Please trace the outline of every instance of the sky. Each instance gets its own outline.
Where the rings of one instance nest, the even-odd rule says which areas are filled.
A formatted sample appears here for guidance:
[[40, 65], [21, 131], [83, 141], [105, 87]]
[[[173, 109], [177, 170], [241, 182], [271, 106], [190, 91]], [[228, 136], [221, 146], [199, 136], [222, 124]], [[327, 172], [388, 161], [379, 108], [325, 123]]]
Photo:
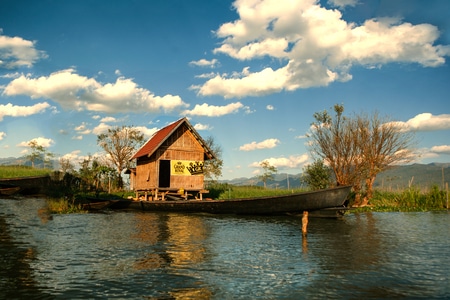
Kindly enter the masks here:
[[90, 155], [99, 155], [103, 152], [97, 144], [97, 135], [115, 126], [136, 126], [148, 139], [157, 130], [185, 116], [203, 138], [210, 137], [222, 148], [223, 179], [254, 176], [261, 172], [260, 163], [266, 159], [282, 173], [297, 174], [312, 160], [307, 137], [315, 112], [328, 111], [336, 104], [343, 104], [346, 115], [375, 113], [404, 125], [416, 135], [415, 163], [450, 162], [450, 0], [253, 0], [151, 0], [66, 0], [1, 0], [0, 5], [0, 157], [19, 157], [27, 154], [29, 142], [34, 140], [58, 157], [69, 158], [75, 163]]

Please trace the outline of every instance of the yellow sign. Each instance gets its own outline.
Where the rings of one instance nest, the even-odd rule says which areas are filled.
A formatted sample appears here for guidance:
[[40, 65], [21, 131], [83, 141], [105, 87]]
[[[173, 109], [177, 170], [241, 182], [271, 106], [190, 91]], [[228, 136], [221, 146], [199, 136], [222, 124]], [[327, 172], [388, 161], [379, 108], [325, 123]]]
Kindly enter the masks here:
[[201, 161], [196, 161], [176, 160], [171, 160], [171, 174], [174, 175], [187, 175], [185, 176], [194, 175], [199, 175], [203, 174], [203, 167], [204, 163]]

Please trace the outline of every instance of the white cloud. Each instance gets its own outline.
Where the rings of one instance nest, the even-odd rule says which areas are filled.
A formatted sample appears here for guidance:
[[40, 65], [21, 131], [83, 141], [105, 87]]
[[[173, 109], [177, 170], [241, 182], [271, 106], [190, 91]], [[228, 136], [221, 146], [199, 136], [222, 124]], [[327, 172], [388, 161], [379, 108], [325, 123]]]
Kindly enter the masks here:
[[189, 65], [194, 66], [204, 67], [215, 68], [219, 63], [217, 59], [213, 59], [209, 61], [210, 60], [203, 59], [201, 59], [197, 61], [193, 61], [189, 62]]
[[150, 138], [155, 133], [158, 131], [158, 128], [154, 127], [152, 128], [148, 128], [144, 126], [135, 126], [132, 128], [134, 128], [138, 130], [143, 134], [145, 138]]
[[35, 47], [36, 42], [32, 41], [26, 40], [20, 37], [11, 37], [2, 35], [2, 31], [0, 28], [0, 68], [5, 68], [9, 69], [21, 67], [31, 67], [37, 60], [48, 57], [43, 51], [36, 50]]
[[200, 131], [201, 130], [208, 130], [212, 129], [209, 125], [205, 124], [198, 123], [194, 125], [194, 127], [195, 129]]
[[275, 147], [281, 142], [277, 139], [272, 139], [267, 139], [261, 142], [253, 142], [240, 146], [239, 150], [244, 151], [250, 151], [264, 149], [270, 149]]
[[273, 105], [267, 105], [266, 108], [268, 110], [274, 110], [275, 109]]
[[[286, 157], [272, 158], [264, 159], [263, 161], [268, 161], [270, 165], [275, 167], [278, 169], [293, 169], [300, 168], [300, 167], [308, 162], [309, 157], [306, 153], [302, 155], [292, 155], [287, 158]], [[257, 168], [261, 168], [261, 165], [260, 165], [262, 161], [259, 162], [254, 162], [249, 166], [252, 167]]]
[[421, 113], [412, 118], [405, 122], [398, 121], [393, 123], [397, 126], [403, 130], [427, 131], [440, 130], [446, 130], [450, 129], [450, 114], [433, 115], [430, 113]]
[[51, 106], [48, 103], [44, 102], [42, 103], [38, 103], [34, 105], [30, 106], [22, 106], [14, 105], [10, 103], [6, 104], [7, 105], [0, 104], [0, 121], [2, 121], [5, 116], [18, 117], [24, 117], [44, 112], [44, 111]]
[[113, 127], [104, 123], [100, 123], [99, 125], [95, 127], [92, 131], [93, 134], [98, 135], [103, 134], [101, 133], [106, 133], [108, 130], [109, 129]]
[[32, 98], [47, 98], [57, 102], [65, 109], [86, 110], [112, 113], [121, 112], [149, 112], [172, 111], [189, 106], [178, 96], [170, 95], [160, 96], [156, 96], [148, 90], [140, 87], [130, 79], [120, 77], [113, 83], [102, 84], [94, 79], [76, 74], [74, 69], [68, 69], [37, 78], [33, 78], [23, 75], [9, 83], [5, 88], [3, 94], [7, 96], [26, 95]]
[[0, 140], [2, 140], [6, 137], [6, 133], [4, 132], [0, 132]]
[[[84, 122], [82, 124], [76, 127], [75, 126], [75, 131], [76, 131], [80, 134], [84, 135], [92, 133], [91, 132], [91, 130], [87, 128], [87, 124]], [[73, 139], [82, 139], [78, 137], [76, 138]]]
[[21, 147], [29, 148], [29, 143], [34, 141], [35, 143], [36, 141], [37, 145], [47, 148], [51, 146], [55, 143], [52, 139], [43, 137], [37, 137], [39, 138], [34, 138], [28, 141], [24, 141], [20, 143], [16, 146]]
[[450, 145], [441, 145], [439, 146], [434, 146], [431, 148], [431, 152], [441, 154], [450, 154]]
[[[433, 45], [439, 38], [439, 28], [429, 24], [421, 24], [415, 25], [394, 19], [370, 19], [361, 24], [350, 23], [344, 20], [340, 10], [323, 8], [316, 0], [268, 0], [264, 1], [238, 0], [233, 3], [240, 18], [232, 22], [222, 24], [216, 32], [217, 36], [222, 39], [222, 44], [214, 50], [214, 54], [225, 54], [242, 62], [267, 57], [274, 65], [283, 64], [278, 68], [266, 65], [260, 70], [250, 71], [249, 67], [237, 74], [217, 74], [202, 85], [192, 86], [199, 95], [220, 95], [226, 98], [240, 98], [248, 96], [260, 96], [283, 91], [291, 91], [301, 88], [324, 86], [336, 81], [344, 82], [352, 79], [349, 69], [356, 64], [369, 68], [394, 62], [417, 63], [427, 67], [442, 66], [445, 62], [445, 57], [450, 55], [450, 45]], [[333, 0], [334, 5], [341, 7], [348, 5], [355, 5], [357, 1], [345, 0]]]
[[236, 113], [239, 109], [243, 107], [243, 104], [239, 102], [235, 102], [237, 103], [231, 103], [227, 105], [223, 106], [215, 106], [204, 103], [200, 105], [197, 104], [192, 110], [187, 110], [182, 113], [182, 115], [193, 115], [200, 116], [217, 117], [233, 113]]
[[116, 118], [112, 117], [105, 117], [101, 119], [100, 122], [106, 122], [104, 123], [109, 122], [117, 122]]
[[358, 0], [328, 0], [328, 4], [329, 3], [334, 6], [341, 8], [344, 8], [346, 6], [356, 6], [358, 4]]

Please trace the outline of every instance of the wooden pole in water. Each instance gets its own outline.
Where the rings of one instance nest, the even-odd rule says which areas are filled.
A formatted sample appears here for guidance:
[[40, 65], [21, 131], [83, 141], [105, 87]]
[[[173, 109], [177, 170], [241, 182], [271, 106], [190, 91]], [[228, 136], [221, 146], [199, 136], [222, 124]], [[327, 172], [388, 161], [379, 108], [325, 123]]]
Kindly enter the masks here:
[[307, 236], [307, 232], [308, 218], [308, 211], [303, 211], [302, 224], [302, 236], [305, 237]]

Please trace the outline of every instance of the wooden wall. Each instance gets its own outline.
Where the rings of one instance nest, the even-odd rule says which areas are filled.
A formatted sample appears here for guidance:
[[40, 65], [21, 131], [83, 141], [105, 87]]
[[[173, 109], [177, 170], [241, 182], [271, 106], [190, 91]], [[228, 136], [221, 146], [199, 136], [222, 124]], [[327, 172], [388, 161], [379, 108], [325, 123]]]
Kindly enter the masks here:
[[[204, 161], [204, 149], [189, 129], [183, 124], [180, 128], [170, 136], [150, 158], [145, 156], [138, 159], [136, 169], [136, 177], [134, 183], [134, 189], [138, 190], [158, 188], [159, 179], [159, 160], [175, 160]], [[203, 189], [204, 183], [204, 175], [198, 175], [185, 176], [177, 175], [171, 175], [170, 180], [170, 188], [177, 189], [181, 188], [188, 189]]]

